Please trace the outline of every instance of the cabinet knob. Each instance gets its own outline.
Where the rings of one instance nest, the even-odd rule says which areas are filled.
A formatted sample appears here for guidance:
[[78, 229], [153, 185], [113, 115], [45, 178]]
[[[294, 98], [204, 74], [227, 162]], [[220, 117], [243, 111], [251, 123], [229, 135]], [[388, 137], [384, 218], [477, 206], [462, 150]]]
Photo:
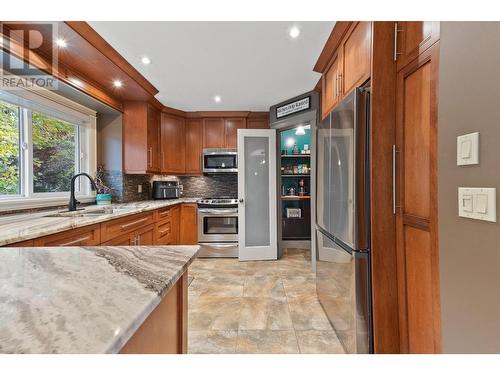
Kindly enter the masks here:
[[244, 201], [243, 197], [242, 199], [241, 197], [239, 200], [240, 203], [243, 203]]

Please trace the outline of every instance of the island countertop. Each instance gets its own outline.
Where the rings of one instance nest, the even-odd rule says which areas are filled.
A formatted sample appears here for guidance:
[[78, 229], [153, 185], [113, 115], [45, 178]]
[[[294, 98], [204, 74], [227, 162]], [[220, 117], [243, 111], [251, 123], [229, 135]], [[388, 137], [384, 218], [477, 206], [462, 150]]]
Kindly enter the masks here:
[[116, 246], [74, 247], [0, 248], [0, 353], [118, 353], [187, 269], [198, 253], [199, 246]]

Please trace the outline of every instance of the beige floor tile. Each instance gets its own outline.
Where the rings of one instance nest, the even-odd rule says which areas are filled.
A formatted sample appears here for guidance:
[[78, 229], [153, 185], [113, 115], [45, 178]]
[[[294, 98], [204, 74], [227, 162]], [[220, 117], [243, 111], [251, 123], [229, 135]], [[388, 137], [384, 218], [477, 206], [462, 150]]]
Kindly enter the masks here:
[[329, 331], [308, 330], [306, 331], [296, 331], [296, 336], [298, 341], [300, 352], [303, 354], [345, 354], [344, 350], [337, 336], [333, 330]]
[[249, 276], [259, 277], [262, 276], [280, 276], [279, 261], [248, 261], [250, 262], [245, 262], [246, 266], [245, 271], [246, 269], [246, 275]]
[[314, 297], [299, 297], [297, 298], [288, 298], [289, 307], [293, 324], [295, 330], [333, 330], [318, 300]]
[[284, 258], [277, 261], [258, 261], [240, 262], [236, 259], [196, 259], [189, 269], [189, 275], [194, 278], [188, 289], [188, 327], [189, 331], [188, 348], [189, 353], [230, 353], [234, 352], [249, 353], [298, 353], [300, 348], [303, 353], [320, 353], [341, 352], [342, 348], [317, 298], [313, 273], [311, 269], [309, 250], [293, 249], [285, 249]]
[[238, 336], [236, 352], [243, 354], [299, 354], [299, 349], [294, 330], [279, 331], [263, 330], [249, 330], [247, 331], [239, 331]]
[[247, 276], [245, 279], [243, 294], [244, 297], [259, 297], [268, 298], [285, 299], [286, 297], [282, 282], [280, 276]]
[[304, 297], [310, 296], [315, 297], [316, 295], [316, 287], [315, 278], [312, 276], [294, 276], [292, 277], [283, 277], [282, 281], [287, 298]]
[[239, 326], [239, 330], [288, 330], [293, 329], [293, 327], [287, 301], [268, 298], [249, 298], [245, 297], [242, 300], [241, 312]]
[[223, 331], [210, 330], [206, 331], [189, 331], [188, 338], [188, 354], [230, 354], [235, 353], [237, 342], [237, 338], [238, 334], [236, 330], [227, 330]]
[[191, 330], [237, 330], [239, 324], [241, 305], [241, 298], [235, 297], [220, 297], [200, 296], [189, 302], [188, 315], [188, 328]]

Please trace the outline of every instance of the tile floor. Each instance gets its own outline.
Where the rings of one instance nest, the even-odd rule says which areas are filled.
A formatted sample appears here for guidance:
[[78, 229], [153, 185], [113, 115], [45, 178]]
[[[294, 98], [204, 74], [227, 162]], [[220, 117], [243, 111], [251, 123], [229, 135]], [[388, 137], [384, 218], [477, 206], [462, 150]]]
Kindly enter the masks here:
[[277, 261], [240, 262], [236, 259], [198, 259], [190, 266], [189, 275], [194, 278], [189, 286], [188, 353], [332, 353], [344, 353], [342, 346], [327, 319], [317, 299], [313, 274], [310, 269], [309, 250], [287, 249], [283, 258]]

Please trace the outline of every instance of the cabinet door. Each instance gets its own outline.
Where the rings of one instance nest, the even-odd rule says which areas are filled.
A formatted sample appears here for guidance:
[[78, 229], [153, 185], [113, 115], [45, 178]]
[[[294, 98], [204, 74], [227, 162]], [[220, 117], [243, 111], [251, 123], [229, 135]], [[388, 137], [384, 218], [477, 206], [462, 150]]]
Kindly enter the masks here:
[[171, 219], [164, 221], [161, 223], [157, 223], [155, 226], [155, 244], [158, 245], [169, 245], [173, 243], [172, 238], [173, 233], [172, 232], [172, 220]]
[[342, 96], [346, 95], [354, 88], [362, 84], [369, 79], [371, 68], [371, 22], [367, 21], [362, 21], [354, 24], [348, 33], [343, 45], [343, 73], [340, 74], [339, 79], [340, 90]]
[[198, 243], [197, 215], [197, 204], [182, 204], [180, 214], [180, 233], [179, 244], [185, 245], [196, 244]]
[[136, 244], [136, 245], [141, 246], [150, 245], [154, 245], [154, 241], [155, 227], [154, 225], [150, 225], [143, 228], [142, 228], [135, 232]]
[[267, 118], [248, 118], [247, 121], [247, 128], [250, 129], [269, 129], [269, 122]]
[[94, 246], [100, 244], [100, 224], [92, 225], [74, 229], [38, 238], [34, 240], [34, 246]]
[[224, 118], [205, 118], [203, 121], [203, 148], [224, 148], [225, 143], [225, 139]]
[[395, 47], [395, 57], [397, 60], [397, 67], [398, 71], [404, 67], [432, 45], [439, 39], [440, 29], [440, 23], [433, 21], [406, 21], [404, 22], [397, 22], [395, 25], [395, 30], [397, 30], [397, 35]]
[[400, 306], [400, 325], [401, 353], [435, 353], [440, 351], [440, 318], [437, 228], [437, 91], [439, 42], [437, 43], [400, 71], [397, 78], [396, 116], [397, 179], [396, 200], [397, 204], [396, 219], [398, 286]]
[[339, 84], [341, 68], [341, 53], [337, 53], [333, 58], [330, 66], [325, 73], [322, 78], [322, 120], [326, 117], [334, 106], [339, 102], [340, 96], [340, 84]]
[[155, 108], [148, 104], [148, 137], [147, 135], [148, 153], [147, 157], [148, 159], [148, 171], [153, 172], [160, 172], [160, 121], [161, 115], [159, 111]]
[[193, 175], [200, 175], [202, 172], [202, 159], [203, 137], [203, 121], [200, 119], [187, 119], [185, 123], [186, 134], [185, 169], [185, 173]]
[[171, 241], [172, 244], [179, 244], [180, 236], [180, 216], [181, 206], [177, 205], [171, 208], [171, 226], [172, 230]]
[[245, 118], [226, 118], [225, 121], [225, 147], [228, 148], [233, 148], [233, 149], [237, 148], [237, 129], [245, 129], [247, 126]]
[[161, 125], [161, 137], [162, 171], [164, 173], [170, 173], [181, 174], [185, 173], [185, 147], [186, 143], [185, 130], [185, 123], [184, 119], [164, 114], [163, 115]]

